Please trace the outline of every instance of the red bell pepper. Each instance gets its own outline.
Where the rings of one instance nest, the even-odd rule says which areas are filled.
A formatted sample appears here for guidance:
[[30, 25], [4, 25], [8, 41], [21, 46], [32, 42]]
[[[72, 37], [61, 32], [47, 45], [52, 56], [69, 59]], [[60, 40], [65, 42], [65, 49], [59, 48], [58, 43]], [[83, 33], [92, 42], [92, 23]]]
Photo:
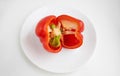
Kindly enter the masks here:
[[81, 33], [84, 29], [84, 25], [82, 21], [80, 20], [67, 15], [61, 15], [57, 17], [53, 15], [49, 15], [51, 16], [48, 16], [44, 18], [40, 21], [39, 22], [36, 27], [35, 32], [37, 36], [38, 36], [44, 47], [47, 51], [55, 53], [60, 52], [60, 51], [62, 47], [62, 46], [66, 48], [73, 49], [81, 46], [83, 42], [83, 37]]
[[84, 29], [84, 25], [82, 21], [80, 20], [67, 15], [61, 15], [57, 17], [57, 21], [60, 21], [61, 24], [63, 29], [64, 29], [63, 33], [62, 34], [62, 38], [61, 42], [63, 46], [64, 47], [72, 49], [76, 48], [81, 46], [83, 42], [83, 37], [81, 33]]
[[[61, 48], [61, 44], [59, 44], [59, 47], [55, 47], [50, 45], [50, 38], [49, 33], [50, 35], [49, 30], [48, 26], [49, 27], [52, 23], [53, 24], [56, 18], [54, 15], [50, 15], [52, 16], [48, 16], [44, 18], [40, 21], [39, 22], [36, 27], [35, 32], [37, 36], [38, 36], [44, 47], [47, 51], [51, 52], [56, 53], [60, 51], [62, 47]], [[54, 40], [53, 39], [53, 41], [54, 41]]]

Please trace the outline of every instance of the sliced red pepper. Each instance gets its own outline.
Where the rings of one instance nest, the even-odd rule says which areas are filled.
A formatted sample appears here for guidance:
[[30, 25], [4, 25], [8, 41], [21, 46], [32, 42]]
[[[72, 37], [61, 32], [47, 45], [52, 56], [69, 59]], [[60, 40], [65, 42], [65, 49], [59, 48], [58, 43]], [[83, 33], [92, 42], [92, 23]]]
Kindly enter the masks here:
[[[67, 30], [69, 31], [64, 31], [62, 35], [63, 37], [61, 41], [63, 42], [61, 42], [63, 46], [64, 47], [72, 49], [76, 48], [81, 46], [83, 42], [83, 37], [81, 33], [84, 29], [84, 25], [82, 21], [80, 20], [67, 15], [61, 15], [57, 17], [57, 21], [60, 21], [62, 25], [62, 28], [66, 30]], [[65, 32], [67, 33], [64, 33]]]
[[[48, 16], [44, 18], [40, 21], [39, 22], [36, 27], [35, 32], [37, 36], [38, 36], [44, 47], [47, 51], [55, 53], [60, 52], [60, 51], [62, 47], [62, 46], [66, 48], [73, 49], [81, 46], [83, 42], [83, 37], [81, 33], [84, 29], [84, 25], [82, 21], [80, 20], [67, 15], [61, 15], [56, 18], [57, 17], [53, 15], [49, 15], [51, 16]], [[52, 29], [48, 29], [49, 26]], [[51, 30], [52, 30], [52, 32], [48, 32]], [[55, 37], [54, 35], [55, 33]]]
[[56, 18], [57, 17], [53, 15], [49, 15], [51, 16], [48, 16], [44, 18], [40, 21], [39, 22], [36, 27], [35, 32], [37, 36], [38, 36], [44, 47], [47, 51], [51, 52], [56, 53], [60, 51], [62, 47], [61, 48], [61, 43], [60, 46], [56, 48], [50, 45], [50, 39], [49, 35], [48, 26], [50, 26], [53, 22], [54, 24], [54, 22]]

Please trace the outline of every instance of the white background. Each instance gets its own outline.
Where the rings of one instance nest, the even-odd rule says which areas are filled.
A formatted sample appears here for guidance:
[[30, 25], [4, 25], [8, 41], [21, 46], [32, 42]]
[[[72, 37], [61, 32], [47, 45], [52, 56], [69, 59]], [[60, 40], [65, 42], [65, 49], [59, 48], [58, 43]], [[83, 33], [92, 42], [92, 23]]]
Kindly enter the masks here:
[[[71, 0], [45, 0], [18, 0], [20, 1], [14, 0], [0, 0], [0, 76], [120, 76], [120, 28], [120, 1], [118, 0]], [[47, 72], [38, 68], [29, 61], [24, 54], [20, 46], [19, 38], [20, 36], [20, 31], [23, 24], [25, 20], [31, 13], [33, 11], [36, 9], [47, 5], [51, 5], [68, 6], [68, 5], [78, 9], [88, 17], [93, 23], [96, 30], [97, 36], [97, 44], [94, 55], [91, 60], [77, 71], [72, 73], [62, 74], [58, 74]]]

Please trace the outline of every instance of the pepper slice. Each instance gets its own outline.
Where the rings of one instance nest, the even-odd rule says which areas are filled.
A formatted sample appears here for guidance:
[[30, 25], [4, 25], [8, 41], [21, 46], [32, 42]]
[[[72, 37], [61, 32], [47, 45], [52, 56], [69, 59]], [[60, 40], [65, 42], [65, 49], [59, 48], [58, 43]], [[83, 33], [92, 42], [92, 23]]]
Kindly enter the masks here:
[[83, 42], [83, 37], [81, 33], [84, 29], [84, 25], [82, 21], [80, 20], [67, 15], [61, 15], [57, 17], [57, 21], [61, 21], [60, 22], [62, 26], [62, 39], [61, 40], [62, 46], [70, 49], [73, 49], [81, 46]]
[[55, 24], [56, 16], [52, 15], [49, 16], [48, 16], [39, 21], [39, 22], [36, 27], [35, 32], [37, 36], [38, 36], [44, 47], [47, 51], [51, 52], [56, 53], [60, 51], [62, 47], [61, 46], [60, 39], [55, 33], [55, 36], [51, 37], [52, 34], [50, 33], [54, 33], [51, 31], [56, 30], [56, 29], [57, 28], [52, 28], [52, 23], [53, 25], [54, 23], [55, 27], [57, 26], [55, 25], [56, 23]]

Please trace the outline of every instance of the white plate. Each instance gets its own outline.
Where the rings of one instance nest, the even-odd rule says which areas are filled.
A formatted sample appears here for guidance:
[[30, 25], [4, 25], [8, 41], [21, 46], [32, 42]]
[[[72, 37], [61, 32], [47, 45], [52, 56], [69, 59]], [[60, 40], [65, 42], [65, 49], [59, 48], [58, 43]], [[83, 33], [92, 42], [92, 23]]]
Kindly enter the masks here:
[[[90, 58], [93, 54], [96, 43], [96, 35], [95, 31], [93, 27], [93, 24], [89, 21], [87, 17], [82, 14], [81, 13], [80, 11], [73, 9], [64, 7], [64, 9], [59, 7], [43, 7], [33, 12], [26, 20], [21, 31], [20, 38], [20, 42], [23, 50], [25, 54], [28, 58], [32, 62], [37, 66], [47, 71], [58, 73], [62, 73], [71, 72], [75, 70], [79, 67], [86, 63]], [[35, 33], [35, 29], [36, 25], [40, 19], [48, 15], [55, 15], [57, 16], [62, 14], [66, 14], [82, 20], [83, 21], [85, 25], [85, 29], [83, 33], [84, 39], [84, 41], [83, 45], [79, 48], [73, 50], [62, 48], [62, 51], [58, 53], [51, 53], [46, 51], [43, 47], [39, 40], [36, 36]]]

